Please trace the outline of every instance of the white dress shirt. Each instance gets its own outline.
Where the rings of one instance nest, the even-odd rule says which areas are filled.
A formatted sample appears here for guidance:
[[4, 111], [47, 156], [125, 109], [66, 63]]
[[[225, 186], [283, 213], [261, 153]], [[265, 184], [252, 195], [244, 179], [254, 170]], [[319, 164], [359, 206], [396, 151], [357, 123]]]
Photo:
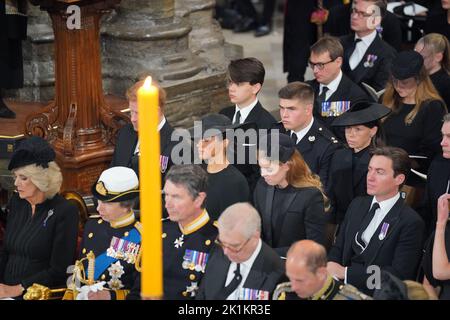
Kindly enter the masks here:
[[235, 113], [233, 117], [232, 123], [234, 123], [236, 118], [236, 114], [239, 110], [240, 112], [240, 124], [244, 123], [250, 112], [251, 112], [258, 102], [258, 99], [256, 99], [249, 105], [241, 108], [236, 105], [235, 108]]
[[320, 84], [319, 89], [320, 89], [319, 94], [319, 96], [322, 92], [324, 86], [325, 88], [325, 85], [328, 89], [325, 96], [325, 101], [327, 101], [337, 89], [342, 79], [343, 75], [342, 71], [340, 71], [337, 77], [328, 84], [327, 85], [323, 84]]
[[[351, 70], [353, 70], [356, 68], [363, 58], [367, 50], [372, 43], [375, 39], [377, 35], [377, 31], [375, 30], [370, 34], [368, 35], [361, 38], [359, 38], [363, 41], [359, 41], [356, 45], [355, 49], [351, 56], [349, 60], [349, 65]], [[358, 38], [355, 33], [355, 39], [357, 39]]]
[[[260, 252], [262, 245], [261, 239], [259, 239], [258, 245], [253, 253], [247, 261], [240, 263], [240, 273], [242, 277], [241, 283], [239, 285], [227, 298], [226, 300], [238, 300], [239, 296], [239, 293], [243, 286], [248, 276], [254, 262], [256, 258]], [[225, 285], [227, 286], [232, 280], [234, 277], [234, 272], [238, 265], [234, 262], [232, 262], [229, 267], [229, 268]]]
[[[294, 132], [297, 136], [297, 143], [299, 143], [302, 139], [308, 132], [311, 128], [313, 124], [314, 120], [314, 118], [312, 118], [311, 122], [304, 128], [299, 131], [295, 132], [294, 130]], [[292, 129], [291, 133], [293, 131]]]

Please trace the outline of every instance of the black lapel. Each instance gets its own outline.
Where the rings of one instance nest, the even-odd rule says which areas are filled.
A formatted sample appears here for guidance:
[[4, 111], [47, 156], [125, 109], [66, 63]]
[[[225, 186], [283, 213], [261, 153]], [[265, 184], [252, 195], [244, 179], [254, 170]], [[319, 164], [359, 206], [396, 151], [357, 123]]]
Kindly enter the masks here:
[[[404, 206], [404, 200], [400, 197], [393, 207], [382, 221], [373, 235], [366, 249], [368, 255], [366, 255], [372, 259], [366, 263], [369, 265], [375, 260], [379, 251], [385, 242], [389, 237], [392, 233], [396, 226], [400, 220], [400, 215], [399, 217], [400, 212]], [[384, 223], [388, 223], [389, 225], [386, 236], [382, 239], [379, 238], [382, 227]]]
[[265, 242], [270, 246], [273, 244], [271, 223], [272, 219], [272, 208], [274, 193], [275, 190], [273, 186], [267, 185], [265, 195], [262, 195], [266, 197], [265, 207], [262, 215], [263, 215], [262, 219], [263, 223], [263, 231], [266, 237]]
[[[364, 65], [367, 60], [367, 56], [371, 54], [373, 55], [374, 54], [379, 57], [380, 56], [379, 51], [379, 43], [381, 40], [378, 34], [374, 40], [368, 48], [365, 53], [362, 59], [355, 69], [351, 71], [354, 76], [353, 79], [355, 83], [359, 83], [364, 78], [365, 74], [375, 67], [376, 66], [370, 67], [365, 67]], [[374, 62], [374, 65], [377, 65], [379, 61], [378, 60]]]
[[246, 280], [243, 286], [245, 288], [260, 290], [266, 280], [267, 276], [264, 269], [264, 257], [265, 245], [262, 241], [262, 246], [260, 251], [254, 262]]
[[296, 197], [298, 193], [294, 190], [293, 192], [287, 193], [282, 205], [282, 206], [278, 212], [277, 215], [276, 225], [275, 230], [279, 230], [279, 234], [276, 235], [276, 239], [275, 240], [275, 235], [273, 235], [274, 239], [273, 240], [273, 244], [277, 244], [279, 241], [279, 239], [282, 235], [283, 228], [284, 224], [289, 222], [285, 220], [286, 216], [286, 212], [287, 212], [290, 206]]
[[[351, 149], [345, 149], [344, 155], [342, 158], [342, 164], [345, 169], [346, 174], [347, 174], [352, 177], [352, 164], [353, 160], [352, 151]], [[353, 193], [353, 186], [349, 183], [344, 183], [346, 184], [342, 187], [345, 187], [345, 193], [349, 196], [350, 200], [354, 198]]]
[[166, 119], [166, 122], [160, 131], [160, 152], [162, 155], [169, 144], [170, 144], [171, 140], [171, 135], [173, 131], [173, 129], [167, 121]]
[[252, 110], [247, 117], [245, 121], [247, 123], [249, 122], [258, 123], [262, 109], [262, 107], [259, 101], [258, 101], [254, 108]]
[[353, 173], [353, 186], [357, 186], [362, 178], [366, 178], [366, 174], [368, 169], [368, 165], [370, 160], [370, 154], [368, 149], [366, 149], [363, 156], [361, 157], [359, 162]]
[[215, 296], [222, 290], [223, 290], [225, 285], [228, 273], [229, 267], [231, 263], [229, 259], [225, 255], [220, 247], [216, 247], [215, 252], [218, 256], [214, 261], [214, 269], [210, 269], [209, 272], [214, 275], [213, 277], [214, 281], [210, 281], [207, 283], [211, 284], [210, 292]]
[[130, 127], [128, 132], [127, 139], [122, 143], [124, 147], [123, 156], [126, 157], [127, 165], [131, 165], [131, 158], [133, 157], [134, 153], [137, 143], [138, 139], [138, 135], [136, 131], [134, 131], [133, 127]]

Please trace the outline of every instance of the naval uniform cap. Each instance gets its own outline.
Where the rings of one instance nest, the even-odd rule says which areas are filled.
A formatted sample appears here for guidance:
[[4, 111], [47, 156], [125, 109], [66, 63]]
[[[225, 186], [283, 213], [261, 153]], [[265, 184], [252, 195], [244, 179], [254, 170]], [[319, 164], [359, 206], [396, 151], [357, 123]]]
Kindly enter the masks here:
[[133, 199], [139, 195], [139, 183], [137, 175], [132, 169], [127, 167], [117, 166], [118, 167], [113, 167], [103, 171], [98, 180], [92, 187], [92, 194], [98, 199], [105, 202], [119, 202]]

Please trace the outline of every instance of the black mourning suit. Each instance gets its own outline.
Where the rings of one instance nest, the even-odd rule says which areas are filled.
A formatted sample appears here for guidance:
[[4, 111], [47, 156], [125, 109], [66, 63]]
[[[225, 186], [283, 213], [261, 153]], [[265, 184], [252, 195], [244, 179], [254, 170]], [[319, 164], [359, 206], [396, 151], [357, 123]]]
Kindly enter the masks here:
[[[278, 255], [266, 244], [262, 241], [262, 247], [253, 264], [243, 287], [248, 289], [268, 291], [271, 295], [279, 283], [283, 282], [285, 269], [284, 263]], [[197, 300], [215, 300], [224, 289], [230, 264], [232, 263], [224, 254], [222, 248], [216, 247], [213, 251], [207, 265], [206, 272], [202, 279], [198, 294], [196, 297]]]
[[[368, 215], [373, 197], [358, 197], [352, 201], [348, 209], [336, 240], [328, 255], [328, 260], [336, 262], [347, 268], [347, 283], [351, 284], [366, 293], [371, 293], [366, 284], [367, 279], [371, 274], [367, 268], [371, 265], [376, 265], [398, 277], [402, 280], [415, 280], [418, 265], [420, 261], [423, 245], [424, 222], [416, 212], [404, 204], [404, 200], [400, 197], [382, 221], [373, 235], [365, 250], [361, 252], [356, 243], [357, 235], [365, 230], [360, 230], [362, 225], [368, 225], [367, 220], [373, 218]], [[388, 224], [387, 233], [384, 238], [380, 235], [384, 223]]]
[[[350, 68], [348, 60], [344, 59], [343, 68], [343, 72], [352, 80], [357, 84], [361, 84], [361, 82], [365, 82], [378, 91], [384, 88], [390, 75], [391, 63], [396, 54], [396, 50], [385, 42], [377, 35], [366, 51], [360, 62], [353, 71]], [[344, 48], [344, 56], [352, 56], [349, 51], [353, 44], [355, 38], [354, 33], [340, 38], [342, 44]], [[371, 66], [365, 63], [368, 59], [368, 55], [375, 55], [377, 58]]]

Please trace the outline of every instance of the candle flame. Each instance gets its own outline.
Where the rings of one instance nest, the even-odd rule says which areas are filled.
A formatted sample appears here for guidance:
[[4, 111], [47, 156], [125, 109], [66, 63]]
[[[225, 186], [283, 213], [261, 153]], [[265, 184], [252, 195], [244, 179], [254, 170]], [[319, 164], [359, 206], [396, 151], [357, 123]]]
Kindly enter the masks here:
[[152, 82], [152, 78], [151, 76], [147, 76], [144, 82], [143, 87], [144, 89], [149, 90], [151, 86]]

